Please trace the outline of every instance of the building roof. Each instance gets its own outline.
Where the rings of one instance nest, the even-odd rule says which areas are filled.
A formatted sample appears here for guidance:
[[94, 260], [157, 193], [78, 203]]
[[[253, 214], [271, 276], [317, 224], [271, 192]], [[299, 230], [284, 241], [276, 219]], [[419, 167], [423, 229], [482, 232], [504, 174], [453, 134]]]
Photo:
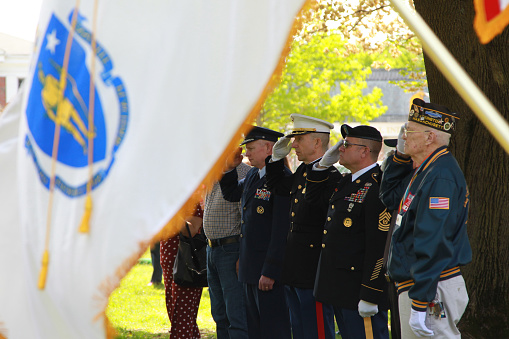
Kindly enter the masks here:
[[380, 69], [372, 68], [371, 71], [372, 72], [370, 76], [369, 76], [367, 80], [370, 81], [398, 81], [408, 79], [400, 74], [400, 69], [392, 69], [388, 71], [384, 69]]
[[0, 55], [30, 55], [32, 52], [34, 47], [34, 43], [30, 41], [19, 38], [9, 35], [0, 32]]

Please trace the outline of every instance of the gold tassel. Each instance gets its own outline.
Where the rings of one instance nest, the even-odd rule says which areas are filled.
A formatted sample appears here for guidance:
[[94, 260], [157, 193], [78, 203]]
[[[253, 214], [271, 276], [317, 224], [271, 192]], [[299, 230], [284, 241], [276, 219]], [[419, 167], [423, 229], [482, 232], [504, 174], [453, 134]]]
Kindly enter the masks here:
[[86, 198], [85, 207], [85, 212], [83, 216], [79, 230], [80, 233], [89, 233], [90, 227], [90, 220], [92, 209], [92, 199], [90, 195], [89, 194]]
[[49, 262], [49, 251], [45, 249], [42, 260], [42, 265], [39, 277], [38, 288], [42, 291], [45, 287]]

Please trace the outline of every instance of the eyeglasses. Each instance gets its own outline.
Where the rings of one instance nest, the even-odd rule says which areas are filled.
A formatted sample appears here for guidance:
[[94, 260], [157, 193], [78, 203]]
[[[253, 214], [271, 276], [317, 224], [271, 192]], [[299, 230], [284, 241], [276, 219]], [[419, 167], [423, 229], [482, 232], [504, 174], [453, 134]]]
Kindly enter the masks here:
[[342, 146], [346, 149], [351, 146], [356, 146], [367, 147], [369, 150], [369, 147], [365, 145], [352, 143], [345, 140], [342, 140], [342, 142], [340, 146]]
[[403, 128], [404, 136], [407, 137], [407, 134], [410, 133], [423, 133], [432, 132], [430, 131], [417, 131], [409, 130], [405, 127]]

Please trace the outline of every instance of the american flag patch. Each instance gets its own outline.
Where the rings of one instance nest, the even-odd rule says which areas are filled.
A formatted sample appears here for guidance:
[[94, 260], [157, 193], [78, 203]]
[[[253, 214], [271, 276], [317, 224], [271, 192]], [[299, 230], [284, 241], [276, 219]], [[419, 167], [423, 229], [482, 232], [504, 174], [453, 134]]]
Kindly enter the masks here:
[[430, 197], [429, 206], [430, 209], [449, 209], [449, 198], [441, 197]]

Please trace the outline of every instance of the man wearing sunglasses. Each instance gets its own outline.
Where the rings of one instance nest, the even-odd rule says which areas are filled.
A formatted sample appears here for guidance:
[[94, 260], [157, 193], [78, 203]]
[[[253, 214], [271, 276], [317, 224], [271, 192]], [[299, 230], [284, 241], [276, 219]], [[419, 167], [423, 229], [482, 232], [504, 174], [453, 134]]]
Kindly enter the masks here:
[[315, 201], [329, 182], [326, 170], [338, 162], [351, 171], [339, 183], [335, 182], [333, 194], [329, 199], [322, 240], [321, 253], [314, 290], [316, 300], [333, 306], [343, 339], [370, 338], [389, 338], [387, 313], [388, 301], [384, 288], [386, 284], [382, 265], [387, 232], [390, 226], [391, 214], [379, 199], [379, 182], [381, 178], [380, 168], [376, 161], [382, 146], [382, 137], [379, 131], [373, 127], [361, 125], [353, 128], [345, 124], [340, 127], [344, 139], [328, 150], [319, 162], [308, 172], [306, 200]]
[[402, 128], [398, 140], [397, 153], [388, 158], [380, 189], [382, 201], [390, 208], [398, 211], [388, 259], [388, 273], [392, 280], [397, 282], [402, 338], [428, 337], [439, 338], [461, 338], [457, 325], [468, 303], [468, 296], [463, 278], [459, 267], [470, 262], [472, 256], [466, 228], [469, 202], [469, 193], [463, 174], [455, 159], [447, 149], [451, 135], [454, 131], [460, 117], [443, 106], [425, 102], [420, 99], [413, 99], [408, 121]]

